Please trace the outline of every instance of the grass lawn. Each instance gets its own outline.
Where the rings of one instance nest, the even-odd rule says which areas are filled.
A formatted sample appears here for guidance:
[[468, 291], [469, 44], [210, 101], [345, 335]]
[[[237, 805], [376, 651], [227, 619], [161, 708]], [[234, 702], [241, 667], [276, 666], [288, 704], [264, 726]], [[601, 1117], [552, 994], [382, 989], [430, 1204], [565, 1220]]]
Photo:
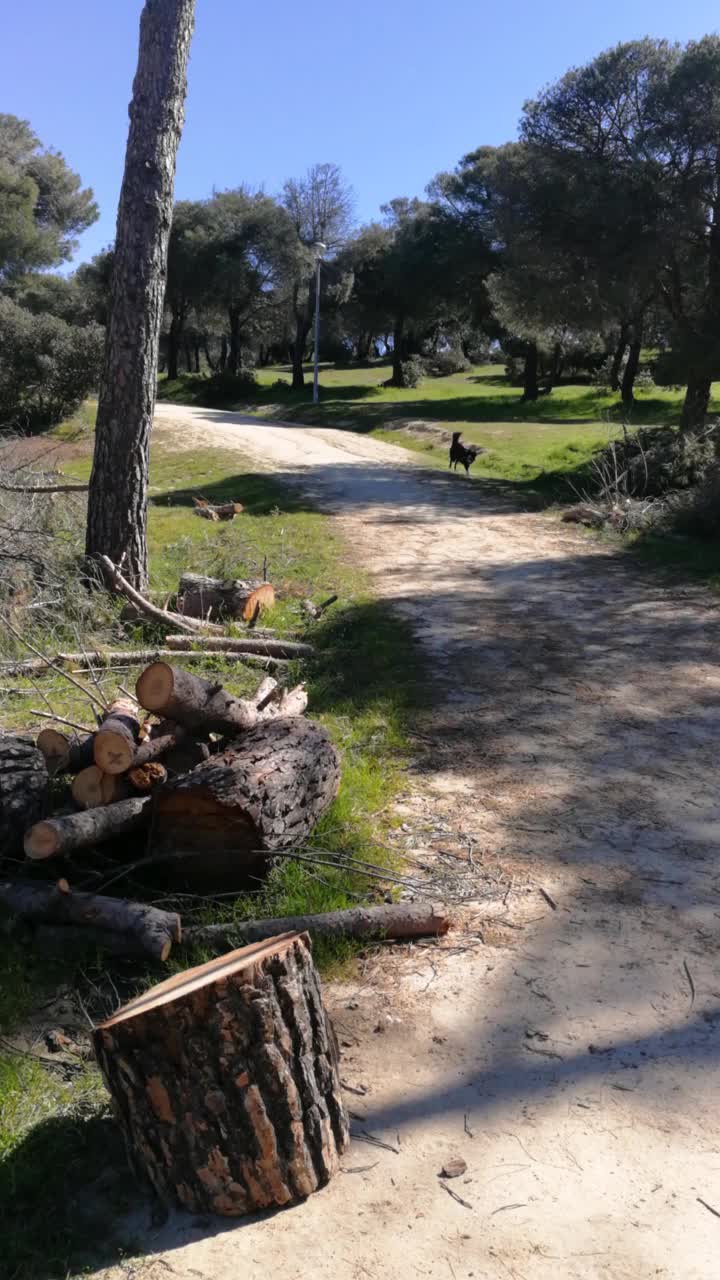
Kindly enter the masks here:
[[[152, 450], [149, 537], [152, 587], [170, 592], [184, 569], [232, 577], [258, 574], [265, 559], [279, 595], [278, 607], [265, 620], [280, 636], [305, 632], [297, 602], [338, 592], [341, 601], [307, 631], [318, 652], [315, 659], [282, 672], [281, 680], [308, 682], [309, 714], [326, 725], [342, 756], [341, 793], [312, 836], [313, 845], [389, 865], [394, 860], [385, 839], [390, 826], [389, 805], [401, 784], [407, 720], [424, 695], [408, 629], [370, 596], [363, 575], [326, 517], [244, 462], [239, 454], [210, 448], [178, 452], [156, 443]], [[75, 1276], [93, 1259], [98, 1243], [105, 1262], [116, 1261], [122, 1248], [132, 1253], [132, 1242], [113, 1240], [112, 1223], [133, 1197], [95, 1066], [82, 1063], [65, 1075], [16, 1050], [35, 1043], [27, 1027], [59, 1025], [37, 1012], [62, 984], [80, 991], [94, 1018], [103, 1016], [102, 998], [115, 1004], [110, 981], [124, 998], [163, 976], [130, 962], [112, 961], [96, 953], [74, 959], [55, 955], [51, 964], [20, 942], [4, 943], [0, 956], [0, 1232], [4, 1275], [20, 1280]], [[378, 886], [353, 873], [284, 862], [257, 894], [178, 904], [187, 923], [329, 910], [378, 896]], [[15, 626], [46, 651], [80, 647], [150, 647], [163, 634], [118, 623], [119, 603], [89, 597], [72, 573], [72, 554], [80, 545], [82, 505], [78, 500], [77, 530], [65, 529], [69, 575], [62, 606], [44, 627], [15, 605]], [[5, 730], [34, 729], [39, 722], [32, 708], [46, 709], [45, 698], [56, 712], [87, 725], [89, 712], [83, 695], [54, 673], [36, 682], [19, 680], [0, 696], [0, 722]], [[81, 479], [89, 474], [91, 440], [86, 413], [57, 433], [74, 447], [62, 470]], [[220, 677], [231, 691], [241, 693], [255, 688], [263, 672], [211, 656], [192, 670]], [[238, 497], [246, 506], [241, 518], [218, 527], [193, 516], [191, 496], [200, 493], [215, 499]], [[324, 974], [333, 974], [352, 964], [356, 948], [318, 941], [314, 950]], [[108, 693], [121, 682], [131, 689], [140, 668], [97, 674]], [[4, 631], [0, 641], [2, 657], [23, 655], [23, 646]], [[107, 892], [140, 896], [143, 888], [121, 880]], [[77, 888], [87, 870], [85, 860], [71, 871], [58, 868]]]

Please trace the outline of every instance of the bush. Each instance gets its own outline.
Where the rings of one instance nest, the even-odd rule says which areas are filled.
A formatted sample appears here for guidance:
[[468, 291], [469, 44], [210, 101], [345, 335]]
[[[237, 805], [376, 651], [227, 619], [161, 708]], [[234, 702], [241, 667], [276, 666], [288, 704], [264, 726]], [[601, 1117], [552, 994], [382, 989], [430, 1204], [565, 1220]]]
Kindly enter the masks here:
[[703, 480], [692, 489], [680, 495], [675, 495], [673, 500], [669, 505], [669, 521], [673, 530], [680, 533], [706, 539], [714, 539], [720, 536], [720, 466], [715, 464], [706, 471]]
[[232, 374], [227, 371], [217, 372], [210, 377], [194, 380], [193, 387], [201, 393], [203, 399], [208, 406], [217, 405], [221, 406], [231, 402], [243, 396], [254, 392], [257, 386], [257, 379], [253, 370], [244, 368], [237, 374]]
[[84, 399], [97, 387], [101, 366], [104, 331], [95, 322], [84, 326], [73, 326], [55, 316], [34, 314], [5, 297], [0, 297], [0, 426], [12, 425], [27, 429], [36, 429], [56, 424], [75, 412]]
[[671, 428], [645, 428], [626, 435], [625, 439], [612, 441], [595, 457], [593, 467], [597, 477], [602, 477], [603, 484], [596, 486], [616, 488], [632, 498], [660, 497], [674, 491], [687, 489], [702, 483], [709, 472], [715, 465], [720, 448], [720, 429], [711, 427], [701, 435], [684, 435]]
[[403, 387], [413, 389], [417, 387], [425, 373], [423, 362], [419, 357], [414, 356], [401, 364], [401, 374]]
[[423, 362], [425, 372], [432, 377], [442, 377], [469, 371], [471, 367], [470, 361], [466, 359], [462, 352], [455, 350], [449, 350], [444, 352], [439, 352], [426, 357]]

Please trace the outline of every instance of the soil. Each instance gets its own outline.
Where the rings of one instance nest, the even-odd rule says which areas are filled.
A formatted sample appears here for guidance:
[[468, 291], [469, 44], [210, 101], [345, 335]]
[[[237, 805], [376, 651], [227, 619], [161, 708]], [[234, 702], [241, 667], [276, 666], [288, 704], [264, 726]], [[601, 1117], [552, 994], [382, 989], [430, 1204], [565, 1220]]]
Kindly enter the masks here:
[[[521, 512], [501, 490], [420, 466], [403, 450], [343, 431], [267, 424], [228, 413], [166, 407], [158, 415], [159, 430], [175, 444], [234, 446], [332, 511], [371, 576], [374, 591], [413, 624], [432, 673], [435, 707], [418, 719], [415, 759], [399, 809], [408, 861], [472, 900], [457, 908], [458, 927], [440, 943], [378, 949], [357, 982], [325, 989], [343, 1049], [343, 1069], [356, 1138], [334, 1183], [296, 1208], [250, 1220], [195, 1220], [179, 1213], [157, 1228], [135, 1223], [147, 1257], [133, 1275], [296, 1280], [400, 1280], [417, 1276], [485, 1280], [706, 1280], [716, 1274], [720, 1236], [720, 1125], [716, 1104], [720, 1017], [717, 741], [720, 718], [719, 617], [717, 600], [700, 588], [672, 586], [615, 548], [541, 515]], [[454, 1159], [468, 1167], [452, 1180], [438, 1175]]]

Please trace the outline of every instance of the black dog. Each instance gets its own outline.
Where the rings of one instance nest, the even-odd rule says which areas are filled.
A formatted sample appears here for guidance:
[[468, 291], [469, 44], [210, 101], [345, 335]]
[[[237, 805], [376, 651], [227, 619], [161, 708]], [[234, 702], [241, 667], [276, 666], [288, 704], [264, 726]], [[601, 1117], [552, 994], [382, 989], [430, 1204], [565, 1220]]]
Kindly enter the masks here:
[[452, 436], [452, 441], [449, 452], [449, 469], [454, 466], [456, 470], [458, 463], [462, 463], [467, 474], [469, 474], [469, 469], [482, 449], [475, 447], [467, 447], [460, 443], [460, 432], [455, 432]]

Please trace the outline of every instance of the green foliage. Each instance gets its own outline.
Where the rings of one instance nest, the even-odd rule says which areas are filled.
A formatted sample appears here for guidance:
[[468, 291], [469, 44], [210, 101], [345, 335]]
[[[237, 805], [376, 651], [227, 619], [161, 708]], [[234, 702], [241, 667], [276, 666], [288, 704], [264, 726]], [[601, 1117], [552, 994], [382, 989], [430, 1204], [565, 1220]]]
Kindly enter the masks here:
[[425, 373], [424, 362], [420, 357], [414, 356], [406, 360], [401, 362], [399, 368], [399, 373], [396, 374], [398, 384], [405, 389], [414, 389], [418, 387]]
[[104, 333], [94, 322], [83, 327], [72, 326], [48, 313], [37, 315], [0, 295], [0, 424], [32, 429], [57, 423], [74, 412], [98, 383]]
[[447, 377], [454, 374], [469, 372], [472, 363], [460, 352], [451, 350], [439, 351], [423, 357], [423, 365], [425, 373], [431, 377]]
[[56, 266], [71, 256], [77, 235], [97, 220], [98, 212], [89, 189], [81, 189], [80, 181], [59, 153], [44, 150], [28, 123], [11, 115], [0, 115], [0, 281], [25, 270]]

